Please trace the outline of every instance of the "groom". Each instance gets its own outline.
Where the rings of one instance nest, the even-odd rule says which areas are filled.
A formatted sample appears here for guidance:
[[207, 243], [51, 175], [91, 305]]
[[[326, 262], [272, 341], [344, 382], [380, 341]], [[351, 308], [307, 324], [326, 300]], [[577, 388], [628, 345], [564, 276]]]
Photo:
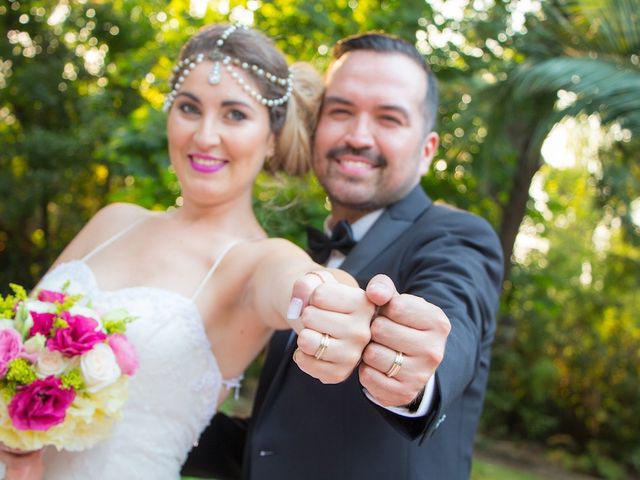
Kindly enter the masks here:
[[[502, 256], [498, 239], [486, 221], [466, 212], [432, 202], [419, 185], [420, 179], [427, 171], [440, 141], [433, 129], [438, 105], [436, 79], [415, 47], [391, 35], [373, 33], [350, 37], [338, 43], [326, 79], [326, 91], [315, 136], [313, 168], [331, 201], [332, 211], [325, 224], [325, 230], [352, 232], [357, 242], [349, 252], [350, 240], [332, 238], [341, 249], [319, 251], [317, 261], [328, 260], [328, 266], [338, 265], [355, 276], [373, 302], [382, 305], [371, 325], [371, 341], [363, 352], [361, 364], [345, 382], [327, 386], [302, 372], [301, 368], [322, 378], [326, 364], [321, 355], [331, 353], [331, 346], [306, 345], [303, 338], [290, 343], [288, 332], [278, 332], [270, 345], [247, 432], [237, 429], [236, 420], [218, 414], [185, 465], [185, 472], [231, 478], [243, 477], [253, 479], [370, 480], [391, 478], [453, 480], [469, 478], [474, 436], [485, 392], [501, 282]], [[237, 473], [224, 477], [221, 467], [226, 460]]]

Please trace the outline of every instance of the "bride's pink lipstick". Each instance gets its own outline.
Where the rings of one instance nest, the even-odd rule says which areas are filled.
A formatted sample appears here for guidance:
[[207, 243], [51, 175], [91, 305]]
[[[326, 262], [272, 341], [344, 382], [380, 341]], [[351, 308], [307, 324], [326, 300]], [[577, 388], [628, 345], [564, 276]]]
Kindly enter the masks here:
[[213, 173], [217, 172], [226, 166], [228, 162], [226, 161], [210, 155], [202, 153], [195, 153], [189, 155], [190, 163], [191, 167], [196, 171], [202, 173]]

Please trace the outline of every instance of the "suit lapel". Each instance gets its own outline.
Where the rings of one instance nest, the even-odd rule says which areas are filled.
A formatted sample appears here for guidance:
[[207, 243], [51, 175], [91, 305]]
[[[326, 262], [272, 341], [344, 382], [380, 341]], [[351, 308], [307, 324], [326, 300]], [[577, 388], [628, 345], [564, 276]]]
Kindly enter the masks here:
[[354, 275], [358, 273], [385, 251], [402, 233], [412, 226], [418, 216], [433, 203], [418, 184], [406, 197], [387, 208], [366, 234], [351, 251], [342, 264], [340, 268]]

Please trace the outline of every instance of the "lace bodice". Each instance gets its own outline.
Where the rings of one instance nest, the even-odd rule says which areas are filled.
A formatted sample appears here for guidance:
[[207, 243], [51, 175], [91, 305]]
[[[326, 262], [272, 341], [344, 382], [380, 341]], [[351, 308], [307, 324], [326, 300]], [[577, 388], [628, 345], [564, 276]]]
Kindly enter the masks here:
[[200, 315], [193, 300], [176, 293], [156, 288], [144, 287], [127, 288], [113, 291], [101, 291], [88, 264], [81, 260], [60, 264], [42, 279], [40, 287], [58, 290], [67, 280], [71, 282], [69, 288], [71, 293], [82, 293], [88, 295], [96, 309], [124, 308], [138, 318], [128, 326], [127, 335], [137, 349], [140, 365], [139, 370], [129, 383], [129, 397], [124, 409], [122, 418], [115, 426], [110, 436], [91, 449], [80, 452], [57, 452], [52, 449], [46, 452], [46, 480], [103, 479], [176, 480], [188, 453], [214, 413], [222, 381], [221, 374], [205, 333]]

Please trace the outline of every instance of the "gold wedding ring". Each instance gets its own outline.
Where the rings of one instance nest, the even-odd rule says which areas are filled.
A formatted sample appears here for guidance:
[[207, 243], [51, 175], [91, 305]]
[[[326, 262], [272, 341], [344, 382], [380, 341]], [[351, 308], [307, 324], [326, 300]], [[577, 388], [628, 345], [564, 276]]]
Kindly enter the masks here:
[[333, 276], [332, 276], [330, 272], [322, 270], [318, 270], [314, 271], [310, 271], [305, 274], [310, 274], [314, 275], [320, 279], [322, 284], [327, 283], [331, 283], [332, 280], [335, 280]]
[[330, 336], [328, 334], [324, 333], [323, 332], [320, 342], [320, 344], [313, 357], [317, 360], [321, 360], [321, 358], [326, 350], [329, 344], [329, 340]]
[[404, 360], [404, 356], [402, 352], [398, 351], [394, 352], [396, 353], [395, 358], [391, 366], [387, 372], [386, 371], [386, 376], [391, 378], [395, 376], [399, 371], [403, 364]]

